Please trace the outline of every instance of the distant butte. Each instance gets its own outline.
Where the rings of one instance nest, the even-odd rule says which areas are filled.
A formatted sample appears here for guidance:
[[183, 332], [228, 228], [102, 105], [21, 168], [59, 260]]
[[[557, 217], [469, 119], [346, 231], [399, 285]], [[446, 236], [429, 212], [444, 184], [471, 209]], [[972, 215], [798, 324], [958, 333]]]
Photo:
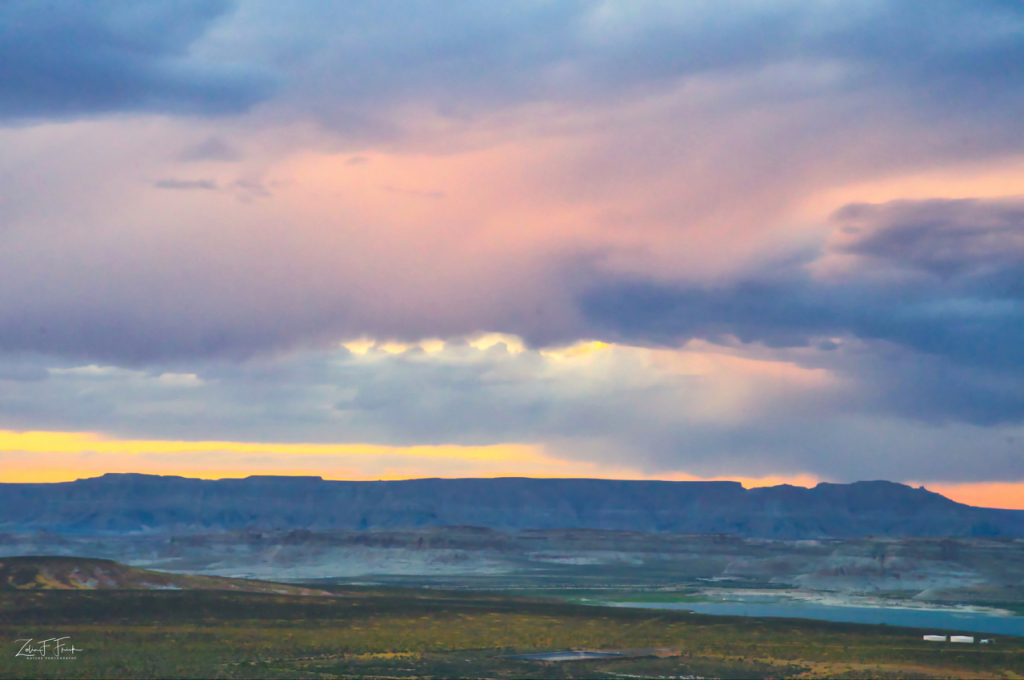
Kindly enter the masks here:
[[735, 535], [745, 537], [790, 539], [884, 537], [1024, 537], [1024, 511], [979, 508], [961, 504], [924, 489], [883, 481], [817, 485], [811, 489], [786, 485], [745, 490], [738, 482], [692, 482], [509, 478], [483, 479], [423, 479], [399, 481], [325, 481], [318, 477], [250, 477], [243, 479], [205, 480], [137, 474], [108, 474], [101, 477], [62, 483], [0, 484], [0, 532], [51, 531], [57, 533], [196, 532], [254, 530], [352, 530], [455, 526], [472, 526], [508, 531], [562, 528]]

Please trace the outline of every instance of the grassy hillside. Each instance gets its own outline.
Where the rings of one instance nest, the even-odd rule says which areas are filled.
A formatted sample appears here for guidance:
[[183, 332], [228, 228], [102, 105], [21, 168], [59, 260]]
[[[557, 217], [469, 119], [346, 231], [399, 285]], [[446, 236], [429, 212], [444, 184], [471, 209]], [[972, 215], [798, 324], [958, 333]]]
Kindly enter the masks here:
[[259, 592], [294, 595], [328, 595], [321, 591], [281, 584], [219, 577], [171, 574], [130, 567], [110, 560], [85, 558], [40, 556], [0, 558], [0, 591], [23, 590], [213, 590], [240, 592]]

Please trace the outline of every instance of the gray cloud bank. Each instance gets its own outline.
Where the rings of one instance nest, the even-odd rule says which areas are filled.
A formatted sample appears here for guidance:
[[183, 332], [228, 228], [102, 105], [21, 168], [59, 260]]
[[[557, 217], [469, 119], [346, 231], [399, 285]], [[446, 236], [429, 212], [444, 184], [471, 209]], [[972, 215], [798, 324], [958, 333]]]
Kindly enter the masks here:
[[270, 82], [265, 73], [244, 64], [207, 61], [190, 57], [189, 50], [231, 6], [223, 0], [188, 0], [133, 2], [102, 0], [95, 2], [34, 2], [30, 0], [14, 0], [0, 4], [0, 120], [21, 122], [118, 112], [149, 111], [183, 114], [223, 114], [243, 112], [270, 94]]
[[[994, 144], [1021, 143], [1018, 120], [1024, 98], [1023, 8], [1013, 0], [978, 3], [965, 0], [893, 0], [860, 4], [744, 1], [729, 4], [571, 1], [554, 4], [529, 0], [497, 5], [472, 2], [311, 2], [287, 6], [260, 0], [115, 1], [52, 4], [16, 0], [0, 6], [4, 98], [0, 116], [37, 118], [141, 110], [196, 114], [238, 113], [269, 99], [339, 130], [395, 132], [394, 108], [414, 104], [457, 119], [537, 101], [620, 100], [698, 77], [778, 71], [737, 96], [733, 106], [771, 98], [812, 103], [824, 96], [869, 95], [869, 112], [863, 98], [843, 102], [883, 121], [913, 110], [931, 123], [957, 123], [981, 136], [961, 141], [961, 154], [990, 153]], [[282, 85], [275, 93], [268, 86], [270, 73]]]
[[[484, 351], [457, 344], [432, 355], [417, 349], [394, 355], [372, 350], [364, 357], [344, 351], [296, 353], [235, 364], [211, 363], [136, 371], [107, 367], [54, 367], [52, 358], [5, 355], [0, 373], [0, 427], [16, 429], [98, 430], [124, 438], [289, 442], [365, 442], [396, 445], [425, 444], [483, 445], [511, 441], [543, 442], [553, 456], [655, 475], [683, 471], [693, 474], [748, 476], [811, 473], [827, 479], [850, 480], [868, 477], [942, 481], [1024, 480], [1024, 430], [1018, 427], [979, 428], [968, 424], [926, 425], [859, 410], [843, 386], [811, 389], [755, 378], [741, 403], [742, 417], [729, 410], [707, 414], [706, 405], [729, 395], [736, 385], [697, 375], [666, 376], [645, 363], [635, 350], [607, 350], [588, 365], [563, 364], [529, 351], [512, 354], [500, 344]], [[173, 373], [191, 368], [196, 374]]]
[[[723, 287], [680, 287], [641, 282], [605, 282], [580, 297], [585, 316], [609, 338], [680, 345], [695, 337], [718, 342], [731, 338], [772, 347], [817, 347], [822, 365], [844, 366], [850, 373], [873, 374], [878, 409], [897, 407], [900, 412], [925, 419], [958, 420], [982, 424], [1024, 420], [1024, 237], [1024, 203], [1016, 201], [930, 200], [847, 206], [834, 216], [843, 231], [853, 236], [835, 250], [860, 257], [855, 269], [834, 281], [814, 277], [801, 267], [779, 270], [770, 277], [740, 281]], [[867, 356], [844, 357], [840, 341], [851, 338], [872, 343], [877, 351]]]

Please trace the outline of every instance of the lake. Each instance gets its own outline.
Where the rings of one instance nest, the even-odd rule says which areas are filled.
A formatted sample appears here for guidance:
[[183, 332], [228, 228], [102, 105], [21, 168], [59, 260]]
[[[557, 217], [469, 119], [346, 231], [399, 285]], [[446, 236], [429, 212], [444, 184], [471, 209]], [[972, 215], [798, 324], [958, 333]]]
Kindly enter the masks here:
[[1024, 636], [1024, 616], [1002, 616], [978, 612], [966, 612], [951, 610], [930, 610], [839, 606], [804, 603], [787, 604], [740, 602], [631, 603], [627, 602], [607, 602], [609, 606], [655, 609], [689, 610], [701, 614], [764, 617], [799, 618], [855, 623], [876, 624], [955, 631], [966, 631], [993, 634]]

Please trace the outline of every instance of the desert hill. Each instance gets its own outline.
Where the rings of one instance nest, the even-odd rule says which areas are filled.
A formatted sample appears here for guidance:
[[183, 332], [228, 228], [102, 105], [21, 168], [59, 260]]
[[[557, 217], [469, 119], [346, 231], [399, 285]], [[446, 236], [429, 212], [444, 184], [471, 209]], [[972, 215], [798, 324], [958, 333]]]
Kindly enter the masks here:
[[51, 484], [0, 484], [0, 531], [15, 533], [49, 531], [61, 534], [108, 532], [162, 532], [185, 533], [246, 530], [302, 530], [325, 531], [409, 528], [440, 526], [472, 526], [508, 531], [572, 528], [663, 533], [728, 534], [749, 537], [792, 539], [931, 536], [1024, 537], [1024, 511], [979, 508], [961, 504], [924, 489], [883, 481], [817, 485], [810, 489], [785, 485], [747, 490], [737, 482], [690, 482], [509, 478], [487, 479], [428, 479], [368, 482], [326, 481], [318, 477], [251, 477], [243, 479], [206, 480], [135, 474], [108, 474], [101, 477]]
[[0, 559], [0, 590], [213, 590], [293, 595], [330, 595], [322, 591], [280, 584], [221, 577], [162, 573], [128, 566], [111, 560], [57, 556], [31, 556], [27, 557], [9, 557]]

